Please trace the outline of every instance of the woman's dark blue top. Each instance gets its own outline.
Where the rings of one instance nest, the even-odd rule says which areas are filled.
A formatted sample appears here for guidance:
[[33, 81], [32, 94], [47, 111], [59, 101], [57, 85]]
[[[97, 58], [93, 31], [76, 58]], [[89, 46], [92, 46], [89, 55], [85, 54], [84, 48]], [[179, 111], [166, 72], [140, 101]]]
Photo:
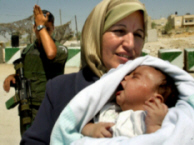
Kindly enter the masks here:
[[46, 88], [46, 92], [45, 97], [40, 107], [36, 117], [35, 120], [32, 125], [23, 135], [22, 139], [20, 143], [22, 145], [49, 145], [51, 132], [54, 125], [61, 112], [70, 100], [81, 90], [87, 86], [93, 83], [97, 80], [99, 79], [90, 69], [86, 67], [78, 72], [79, 73], [75, 73], [63, 75], [58, 76], [53, 79], [48, 81]]

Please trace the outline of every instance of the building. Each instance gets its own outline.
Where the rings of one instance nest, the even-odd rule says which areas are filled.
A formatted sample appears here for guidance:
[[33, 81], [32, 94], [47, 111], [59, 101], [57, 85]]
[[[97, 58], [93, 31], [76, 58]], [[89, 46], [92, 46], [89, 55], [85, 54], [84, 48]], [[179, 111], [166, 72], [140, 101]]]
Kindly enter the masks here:
[[159, 30], [163, 28], [166, 24], [168, 20], [166, 18], [162, 17], [163, 18], [151, 20], [151, 23], [155, 23], [155, 25], [156, 29], [160, 29]]
[[183, 26], [194, 26], [194, 15], [184, 15], [183, 18]]
[[194, 15], [190, 15], [188, 12], [188, 14], [181, 16], [179, 16], [175, 14], [171, 15], [168, 17], [168, 21], [172, 24], [173, 28], [177, 29], [178, 28], [193, 27], [194, 27]]

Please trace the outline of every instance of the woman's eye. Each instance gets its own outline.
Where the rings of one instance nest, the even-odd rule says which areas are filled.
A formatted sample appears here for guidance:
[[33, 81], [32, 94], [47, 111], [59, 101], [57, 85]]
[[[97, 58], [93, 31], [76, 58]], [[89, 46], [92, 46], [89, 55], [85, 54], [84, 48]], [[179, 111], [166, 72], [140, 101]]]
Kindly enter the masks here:
[[136, 37], [138, 37], [143, 39], [144, 37], [142, 34], [136, 33], [133, 35]]
[[138, 33], [134, 33], [134, 36], [140, 38], [144, 39], [144, 34]]
[[119, 35], [126, 33], [125, 32], [125, 31], [121, 29], [116, 29], [118, 30], [113, 30], [113, 32]]

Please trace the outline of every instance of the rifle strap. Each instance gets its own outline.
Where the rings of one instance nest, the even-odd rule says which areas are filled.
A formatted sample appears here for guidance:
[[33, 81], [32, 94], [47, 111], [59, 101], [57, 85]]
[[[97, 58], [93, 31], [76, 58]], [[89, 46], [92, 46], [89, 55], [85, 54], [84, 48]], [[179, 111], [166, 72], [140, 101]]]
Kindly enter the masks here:
[[[21, 111], [31, 110], [29, 104], [27, 104], [27, 100], [22, 100], [22, 104], [23, 104], [21, 107]], [[25, 105], [25, 103], [26, 103], [26, 104]]]

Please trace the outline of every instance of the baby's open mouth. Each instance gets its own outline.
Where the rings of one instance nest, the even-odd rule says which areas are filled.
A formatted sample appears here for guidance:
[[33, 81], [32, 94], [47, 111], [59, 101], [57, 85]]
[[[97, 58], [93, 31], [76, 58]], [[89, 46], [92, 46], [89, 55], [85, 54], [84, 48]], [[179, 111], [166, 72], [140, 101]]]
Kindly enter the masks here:
[[120, 94], [123, 89], [122, 84], [121, 86], [121, 82], [116, 90], [116, 96], [119, 95], [120, 95]]

